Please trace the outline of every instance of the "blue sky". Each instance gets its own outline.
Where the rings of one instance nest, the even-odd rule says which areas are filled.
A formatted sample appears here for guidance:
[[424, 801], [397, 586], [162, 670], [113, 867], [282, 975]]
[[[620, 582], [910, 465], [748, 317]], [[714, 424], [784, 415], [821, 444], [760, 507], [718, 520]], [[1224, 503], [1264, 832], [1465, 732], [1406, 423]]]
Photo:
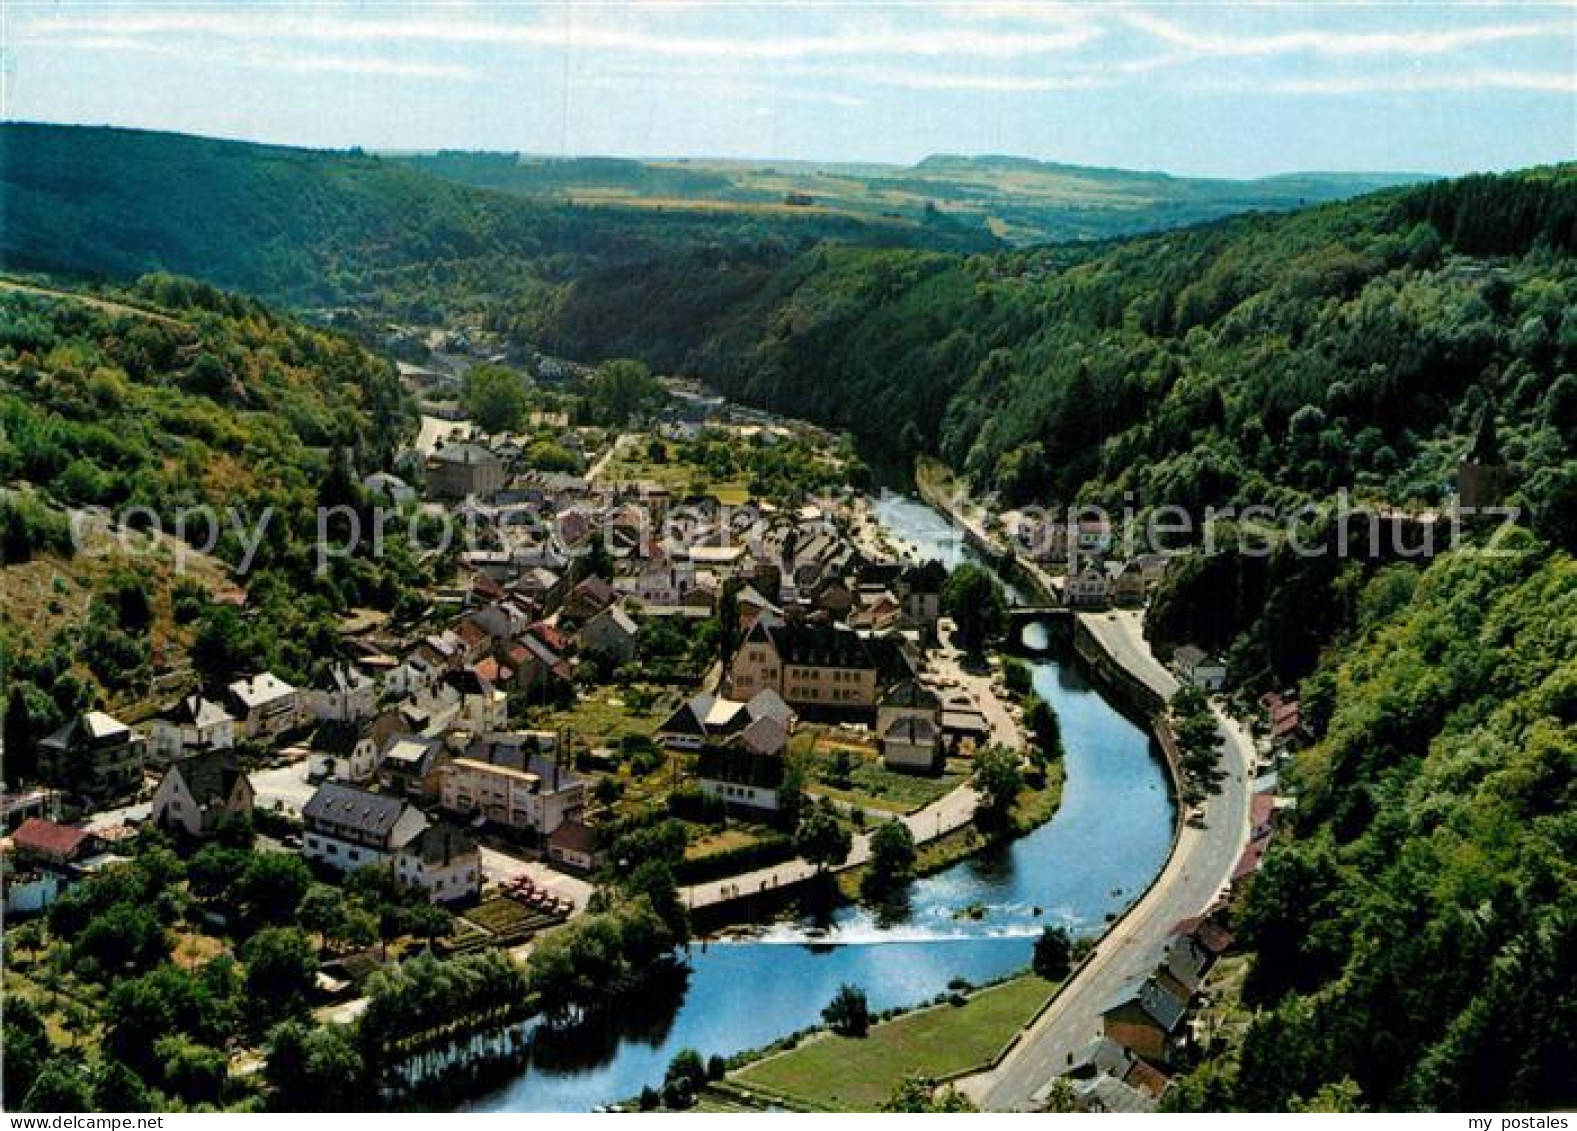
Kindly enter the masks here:
[[999, 153], [1199, 175], [1252, 176], [1296, 170], [1464, 171], [1508, 168], [1577, 157], [1577, 4], [1499, 3], [1280, 4], [828, 3], [85, 3], [12, 0], [4, 5], [4, 116], [8, 119], [135, 126], [322, 147], [500, 149], [559, 155], [694, 156], [908, 162], [932, 153]]

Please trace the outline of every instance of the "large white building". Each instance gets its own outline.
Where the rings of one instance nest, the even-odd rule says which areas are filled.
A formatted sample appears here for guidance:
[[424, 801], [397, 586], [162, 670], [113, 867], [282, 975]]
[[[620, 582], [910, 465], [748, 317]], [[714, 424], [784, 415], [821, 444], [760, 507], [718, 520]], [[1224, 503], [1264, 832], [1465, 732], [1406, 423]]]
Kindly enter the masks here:
[[555, 831], [565, 820], [579, 815], [585, 807], [585, 782], [579, 775], [542, 756], [532, 756], [520, 767], [465, 757], [455, 759], [441, 771], [441, 805], [445, 810], [463, 816], [480, 816], [494, 824], [518, 831], [545, 836]]
[[398, 852], [410, 844], [428, 825], [428, 818], [414, 807], [397, 798], [375, 794], [336, 782], [321, 785], [301, 811], [304, 823], [303, 856], [343, 871], [354, 871], [369, 866], [389, 863]]

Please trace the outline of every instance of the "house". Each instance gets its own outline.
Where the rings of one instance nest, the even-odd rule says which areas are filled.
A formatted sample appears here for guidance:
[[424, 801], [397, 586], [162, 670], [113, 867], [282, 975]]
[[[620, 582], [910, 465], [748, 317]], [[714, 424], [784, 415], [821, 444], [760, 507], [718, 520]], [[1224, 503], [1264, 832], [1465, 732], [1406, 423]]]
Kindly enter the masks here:
[[226, 816], [249, 817], [253, 809], [254, 791], [236, 756], [228, 750], [211, 750], [187, 755], [169, 765], [153, 797], [151, 819], [161, 828], [182, 830], [194, 838], [211, 835]]
[[890, 768], [929, 771], [936, 769], [941, 747], [941, 703], [938, 697], [915, 678], [897, 683], [883, 695], [877, 706], [876, 730], [884, 764]]
[[396, 877], [406, 884], [426, 891], [433, 902], [450, 903], [474, 899], [480, 895], [483, 880], [479, 846], [469, 834], [449, 824], [441, 822], [429, 825], [394, 853], [394, 870]]
[[1193, 645], [1183, 645], [1174, 652], [1172, 665], [1181, 680], [1187, 684], [1206, 691], [1220, 691], [1226, 682], [1227, 670], [1224, 662], [1209, 656], [1201, 649]]
[[352, 664], [338, 663], [330, 666], [318, 680], [302, 694], [305, 713], [312, 718], [324, 721], [348, 722], [372, 717], [377, 711], [378, 688], [373, 679]]
[[378, 780], [383, 789], [397, 795], [430, 800], [438, 797], [441, 789], [441, 772], [446, 762], [447, 752], [442, 739], [403, 734], [391, 738], [381, 751], [378, 761]]
[[946, 569], [939, 560], [931, 559], [922, 564], [904, 569], [898, 577], [897, 590], [901, 603], [903, 620], [910, 626], [918, 629], [930, 636], [934, 636], [937, 623], [941, 615], [941, 593], [947, 577]]
[[56, 731], [39, 742], [39, 773], [48, 784], [79, 795], [95, 804], [102, 804], [135, 795], [142, 788], [145, 742], [127, 726], [103, 711], [86, 711], [71, 719]]
[[657, 736], [666, 744], [678, 749], [698, 750], [709, 741], [721, 741], [743, 730], [752, 723], [763, 718], [777, 718], [791, 734], [796, 718], [795, 713], [774, 690], [765, 689], [745, 701], [724, 698], [709, 692], [701, 692], [679, 707], [658, 729]]
[[13, 847], [19, 858], [28, 862], [63, 868], [97, 852], [101, 846], [98, 836], [90, 830], [64, 825], [40, 818], [27, 818], [11, 837]]
[[597, 613], [585, 622], [575, 637], [580, 654], [608, 659], [618, 666], [635, 659], [639, 627], [621, 605], [614, 604]]
[[503, 729], [508, 723], [508, 693], [496, 687], [473, 666], [445, 673], [431, 693], [418, 701], [417, 705], [431, 715], [443, 715], [447, 717], [449, 727], [477, 733]]
[[257, 741], [274, 737], [297, 726], [301, 720], [301, 700], [298, 690], [270, 672], [262, 672], [248, 679], [238, 680], [227, 686], [228, 706], [237, 721], [237, 738]]
[[775, 812], [781, 808], [781, 791], [787, 776], [786, 754], [788, 731], [781, 719], [764, 715], [723, 741], [708, 743], [701, 748], [696, 769], [696, 780], [702, 794], [722, 800], [726, 805]]
[[598, 831], [576, 819], [567, 819], [548, 837], [548, 855], [551, 860], [564, 867], [583, 872], [595, 871], [603, 862], [604, 854], [600, 849]]
[[493, 602], [474, 613], [470, 619], [494, 642], [512, 641], [524, 633], [536, 618], [537, 604], [530, 599], [516, 596]]
[[889, 636], [866, 636], [838, 626], [789, 623], [775, 624], [761, 620], [752, 628], [734, 658], [730, 673], [730, 693], [735, 697], [749, 697], [764, 689], [776, 690], [788, 705], [846, 710], [873, 710], [883, 687], [914, 675], [912, 663], [897, 639]]
[[236, 736], [236, 720], [221, 704], [194, 693], [184, 697], [173, 707], [151, 720], [148, 729], [149, 742], [148, 753], [157, 764], [163, 765], [192, 753], [208, 750], [228, 749], [234, 745]]
[[1169, 1058], [1187, 1010], [1187, 1002], [1151, 974], [1142, 974], [1128, 981], [1107, 1003], [1102, 1010], [1103, 1033], [1109, 1039], [1150, 1061], [1165, 1063]]
[[541, 635], [531, 632], [522, 637], [519, 643], [507, 651], [507, 662], [513, 673], [513, 685], [517, 691], [529, 693], [545, 693], [556, 683], [566, 683], [573, 679], [573, 668], [563, 654], [545, 641]]
[[1135, 607], [1143, 605], [1147, 594], [1147, 583], [1142, 564], [1134, 558], [1121, 563], [1111, 562], [1107, 563], [1110, 599], [1113, 604], [1125, 607]]
[[532, 754], [523, 766], [502, 765], [471, 757], [455, 758], [441, 774], [440, 803], [444, 810], [464, 817], [481, 818], [507, 829], [539, 836], [551, 835], [566, 820], [576, 817], [585, 809], [585, 779], [560, 765], [558, 760]]
[[431, 497], [442, 500], [458, 501], [473, 497], [486, 498], [505, 486], [507, 467], [505, 461], [486, 447], [469, 441], [441, 445], [429, 458], [426, 467], [428, 493]]
[[610, 581], [596, 575], [592, 575], [585, 578], [573, 587], [565, 599], [562, 608], [563, 617], [576, 621], [586, 621], [612, 604], [617, 599], [617, 594]]
[[0, 882], [4, 891], [3, 912], [8, 919], [43, 912], [58, 899], [65, 884], [59, 874], [51, 869], [27, 866], [6, 858], [0, 858]]
[[1111, 584], [1107, 572], [1091, 559], [1085, 562], [1082, 568], [1068, 576], [1065, 582], [1065, 603], [1071, 608], [1105, 609], [1111, 600]]
[[429, 825], [427, 817], [408, 803], [398, 798], [375, 794], [344, 784], [331, 782], [321, 785], [302, 809], [304, 857], [342, 871], [354, 871], [364, 867], [389, 863], [396, 852], [407, 845]]
[[833, 620], [844, 620], [855, 605], [855, 593], [841, 577], [831, 577], [823, 580], [814, 587], [811, 597], [813, 608], [828, 614]]
[[1266, 714], [1272, 744], [1278, 748], [1286, 748], [1298, 746], [1307, 736], [1303, 726], [1300, 704], [1296, 698], [1286, 697], [1276, 692], [1267, 692], [1259, 701]]

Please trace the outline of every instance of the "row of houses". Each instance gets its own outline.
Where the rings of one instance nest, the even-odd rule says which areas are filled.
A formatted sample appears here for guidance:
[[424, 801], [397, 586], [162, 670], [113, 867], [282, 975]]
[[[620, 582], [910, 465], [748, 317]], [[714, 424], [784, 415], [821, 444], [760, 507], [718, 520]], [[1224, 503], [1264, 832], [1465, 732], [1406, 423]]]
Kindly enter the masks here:
[[1201, 916], [1180, 921], [1134, 976], [1121, 986], [1102, 1007], [1102, 1036], [1081, 1052], [1063, 1075], [1069, 1076], [1081, 1111], [1153, 1111], [1170, 1082], [1169, 1073], [1181, 1062], [1196, 1037], [1189, 1021], [1208, 1000], [1205, 981], [1216, 963], [1235, 943], [1225, 921], [1263, 861], [1282, 802], [1270, 792], [1259, 792], [1252, 796], [1249, 837], [1221, 901]]

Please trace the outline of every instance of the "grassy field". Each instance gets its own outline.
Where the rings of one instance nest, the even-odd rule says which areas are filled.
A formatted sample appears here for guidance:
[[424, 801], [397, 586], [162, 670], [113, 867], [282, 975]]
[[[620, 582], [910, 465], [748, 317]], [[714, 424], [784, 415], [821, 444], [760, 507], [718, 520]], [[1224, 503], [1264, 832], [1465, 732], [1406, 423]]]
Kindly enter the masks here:
[[[808, 763], [811, 787], [816, 793], [878, 812], [908, 814], [925, 807], [950, 792], [968, 777], [971, 768], [967, 759], [949, 759], [942, 773], [933, 775], [894, 771], [885, 766], [873, 745], [831, 729], [814, 726], [802, 726], [792, 739], [791, 752]], [[838, 751], [846, 752], [850, 760], [847, 780], [838, 780], [834, 772], [834, 758]]]
[[975, 993], [961, 1006], [943, 1005], [922, 1009], [874, 1026], [865, 1038], [853, 1039], [829, 1034], [812, 1038], [797, 1049], [761, 1060], [731, 1075], [732, 1081], [742, 1087], [772, 1093], [819, 1108], [854, 1111], [875, 1111], [906, 1075], [918, 1073], [937, 1078], [970, 1070], [993, 1059], [1049, 998], [1057, 986], [1030, 973]]
[[630, 689], [615, 687], [598, 687], [566, 709], [533, 713], [530, 725], [546, 729], [568, 729], [576, 738], [593, 746], [617, 744], [619, 740], [629, 735], [651, 736], [677, 705], [677, 695], [668, 689], [644, 688], [641, 693], [650, 694], [650, 705], [643, 708], [630, 701]]
[[750, 498], [748, 483], [744, 477], [716, 478], [703, 465], [683, 459], [681, 446], [673, 443], [664, 444], [669, 457], [662, 462], [651, 460], [645, 443], [631, 445], [627, 443], [609, 463], [601, 476], [602, 480], [617, 482], [636, 480], [647, 480], [661, 485], [677, 496], [704, 494], [714, 496], [722, 505], [741, 505]]

